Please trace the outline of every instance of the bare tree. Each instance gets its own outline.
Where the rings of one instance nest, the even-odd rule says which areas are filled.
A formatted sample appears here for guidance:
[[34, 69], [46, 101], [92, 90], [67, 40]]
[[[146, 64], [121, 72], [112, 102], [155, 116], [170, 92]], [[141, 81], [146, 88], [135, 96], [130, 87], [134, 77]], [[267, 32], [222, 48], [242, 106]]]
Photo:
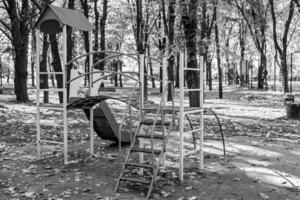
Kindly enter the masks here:
[[[183, 27], [184, 25], [185, 44], [187, 52], [187, 67], [190, 68], [197, 68], [197, 41], [196, 34], [197, 36], [197, 15], [198, 1], [196, 0], [188, 0], [190, 1], [180, 0], [180, 4], [182, 19]], [[187, 87], [190, 88], [199, 88], [200, 85], [199, 80], [199, 74], [193, 71], [189, 71], [186, 73]], [[193, 92], [189, 92], [189, 98], [190, 106], [193, 107], [198, 107], [200, 104], [199, 92], [197, 91], [191, 91]]]
[[3, 8], [6, 12], [8, 16], [9, 20], [7, 21], [0, 19], [0, 23], [3, 25], [4, 29], [0, 29], [7, 37], [11, 42], [13, 47], [14, 53], [14, 66], [15, 72], [14, 83], [16, 98], [17, 102], [25, 102], [29, 101], [27, 90], [27, 79], [28, 71], [27, 73], [28, 57], [28, 49], [29, 35], [31, 28], [32, 23], [31, 12], [30, 4], [28, 0], [23, 0], [21, 4], [15, 0], [2, 0]]
[[295, 8], [294, 1], [295, 0], [290, 0], [289, 5], [289, 10], [288, 17], [285, 22], [282, 38], [280, 38], [281, 44], [281, 46], [278, 41], [279, 39], [277, 33], [278, 29], [277, 28], [276, 16], [275, 12], [275, 8], [273, 0], [269, 0], [272, 19], [273, 31], [273, 39], [275, 48], [279, 55], [281, 63], [281, 70], [283, 77], [283, 81], [284, 93], [289, 92], [288, 81], [288, 75], [287, 58], [288, 38], [289, 31], [290, 27], [293, 17]]

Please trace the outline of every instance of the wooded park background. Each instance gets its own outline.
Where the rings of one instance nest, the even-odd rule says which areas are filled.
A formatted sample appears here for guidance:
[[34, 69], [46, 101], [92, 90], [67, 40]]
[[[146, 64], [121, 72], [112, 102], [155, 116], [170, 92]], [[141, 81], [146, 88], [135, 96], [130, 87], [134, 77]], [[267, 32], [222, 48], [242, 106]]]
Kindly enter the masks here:
[[[266, 79], [269, 84], [276, 86], [276, 80], [280, 80], [283, 93], [291, 91], [288, 81], [299, 77], [299, 71], [297, 67], [299, 47], [299, 19], [300, 5], [298, 0], [172, 0], [121, 0], [117, 1], [101, 0], [3, 0], [0, 4], [0, 33], [1, 71], [1, 85], [13, 79], [15, 93], [17, 102], [25, 102], [29, 101], [27, 90], [29, 85], [35, 87], [35, 42], [34, 25], [43, 10], [50, 4], [58, 6], [82, 11], [94, 26], [93, 37], [93, 50], [111, 50], [131, 53], [155, 55], [159, 57], [168, 56], [168, 79], [172, 81], [177, 85], [178, 71], [177, 58], [180, 51], [185, 51], [188, 57], [187, 62], [188, 67], [198, 67], [198, 58], [201, 54], [205, 61], [205, 84], [209, 90], [213, 90], [213, 79], [218, 77], [219, 98], [223, 96], [222, 89], [224, 84], [252, 85], [260, 89], [267, 88]], [[59, 35], [43, 34], [42, 39], [42, 55], [40, 71], [62, 71], [61, 58], [61, 39]], [[68, 50], [67, 61], [88, 51], [89, 47], [88, 38], [88, 33], [76, 31], [68, 28], [67, 32]], [[162, 69], [153, 63], [147, 63], [147, 73], [160, 77]], [[187, 86], [192, 88], [199, 84], [197, 77], [190, 73], [188, 79]], [[52, 79], [58, 87], [62, 87], [62, 78], [58, 75]], [[98, 68], [110, 67], [115, 70], [123, 70], [119, 67], [108, 66], [108, 63], [101, 63]], [[43, 87], [49, 87], [46, 75], [41, 83]], [[93, 59], [98, 61], [107, 55], [100, 54]], [[88, 59], [86, 59], [85, 66], [80, 66], [83, 70], [87, 71]], [[129, 68], [123, 61], [122, 68]], [[47, 102], [47, 91], [43, 100]], [[152, 87], [156, 86], [153, 81]]]

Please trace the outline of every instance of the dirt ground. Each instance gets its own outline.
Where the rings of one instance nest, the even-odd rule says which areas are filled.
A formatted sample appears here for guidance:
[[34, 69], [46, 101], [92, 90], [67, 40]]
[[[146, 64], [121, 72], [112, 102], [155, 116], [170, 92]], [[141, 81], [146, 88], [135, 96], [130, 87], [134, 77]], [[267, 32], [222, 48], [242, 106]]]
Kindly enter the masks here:
[[[222, 100], [217, 99], [217, 94], [212, 92], [206, 93], [205, 106], [213, 109], [219, 116], [223, 127], [226, 140], [226, 155], [224, 156], [219, 134], [214, 126], [216, 122], [212, 116], [205, 116], [205, 130], [206, 134], [204, 168], [203, 172], [198, 169], [198, 159], [196, 154], [185, 159], [184, 182], [178, 182], [178, 160], [176, 156], [178, 152], [178, 142], [177, 132], [173, 133], [168, 143], [168, 153], [166, 167], [160, 170], [159, 179], [155, 187], [151, 198], [155, 199], [198, 200], [226, 200], [258, 199], [293, 200], [300, 199], [300, 133], [298, 120], [287, 120], [285, 110], [282, 101], [282, 94], [270, 92], [263, 92], [252, 90], [240, 90], [236, 88], [231, 90], [227, 89]], [[36, 111], [35, 103], [23, 104], [15, 104], [13, 95], [0, 95], [0, 199], [54, 199], [70, 199], [74, 200], [89, 199], [144, 199], [147, 191], [140, 185], [122, 185], [118, 193], [114, 193], [114, 189], [119, 172], [118, 157], [118, 147], [110, 142], [97, 139], [95, 143], [95, 158], [89, 158], [88, 123], [81, 111], [70, 111], [69, 116], [71, 125], [69, 135], [70, 142], [69, 159], [78, 161], [68, 165], [63, 165], [63, 157], [59, 148], [53, 145], [43, 146], [44, 154], [51, 157], [39, 160], [36, 159], [36, 127], [35, 123]], [[58, 127], [48, 125], [44, 135], [47, 138], [60, 138], [61, 134]], [[59, 116], [56, 112], [49, 110], [44, 113], [49, 121], [58, 123]], [[185, 138], [187, 151], [193, 149], [191, 135]]]

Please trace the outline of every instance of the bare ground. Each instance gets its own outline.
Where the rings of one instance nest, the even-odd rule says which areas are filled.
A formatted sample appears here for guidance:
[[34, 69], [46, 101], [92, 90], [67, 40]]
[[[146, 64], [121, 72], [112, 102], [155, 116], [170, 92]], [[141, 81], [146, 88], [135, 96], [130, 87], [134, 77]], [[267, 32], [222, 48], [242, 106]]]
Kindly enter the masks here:
[[[166, 168], [160, 170], [159, 179], [153, 193], [152, 198], [157, 199], [202, 199], [207, 200], [224, 199], [279, 199], [300, 199], [300, 141], [299, 120], [285, 120], [285, 109], [282, 102], [282, 95], [278, 93], [251, 91], [244, 91], [236, 89], [231, 91], [227, 90], [223, 100], [217, 99], [216, 93], [206, 92], [206, 106], [214, 109], [220, 117], [226, 138], [226, 156], [223, 155], [222, 143], [218, 139], [218, 133], [214, 126], [216, 122], [214, 118], [209, 116], [205, 118], [206, 131], [204, 168], [203, 172], [197, 168], [198, 160], [196, 155], [185, 158], [185, 179], [181, 184], [178, 180], [178, 167], [176, 154], [178, 154], [178, 139], [176, 131], [168, 142], [169, 157], [167, 156]], [[107, 141], [97, 140], [95, 152], [98, 158], [90, 158], [88, 154], [89, 145], [87, 120], [81, 111], [73, 111], [69, 113], [70, 123], [70, 131], [69, 138], [71, 142], [69, 154], [71, 160], [80, 160], [67, 166], [63, 165], [63, 158], [59, 148], [52, 145], [43, 147], [43, 152], [54, 157], [40, 160], [36, 160], [35, 140], [36, 136], [35, 117], [36, 110], [34, 103], [24, 104], [17, 104], [12, 101], [14, 95], [0, 95], [0, 199], [124, 199], [143, 199], [146, 191], [142, 186], [132, 185], [123, 185], [118, 193], [113, 193], [119, 171], [117, 146]], [[60, 139], [61, 135], [58, 127], [46, 126], [45, 138]], [[59, 114], [50, 110], [45, 113], [49, 123], [58, 123]], [[193, 146], [191, 136], [186, 136], [186, 149], [191, 150]]]

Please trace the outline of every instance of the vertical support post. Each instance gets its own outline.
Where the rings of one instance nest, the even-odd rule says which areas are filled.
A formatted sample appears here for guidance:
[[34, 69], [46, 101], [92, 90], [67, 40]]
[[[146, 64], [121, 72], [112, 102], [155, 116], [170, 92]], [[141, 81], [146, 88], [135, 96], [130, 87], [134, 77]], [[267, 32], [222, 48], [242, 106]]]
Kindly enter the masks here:
[[40, 32], [37, 28], [36, 30], [36, 61], [35, 59], [36, 65], [36, 82], [37, 94], [36, 98], [37, 102], [37, 121], [36, 119], [37, 135], [37, 156], [39, 160], [41, 157], [41, 146], [40, 142], [41, 138], [40, 133], [41, 135], [40, 124], [40, 106], [39, 108], [40, 102]]
[[[89, 31], [89, 64], [89, 73], [90, 71], [89, 78], [89, 91], [90, 95], [91, 95], [93, 84], [93, 74], [90, 72], [93, 72], [92, 66], [93, 60], [93, 55], [91, 54], [92, 50], [92, 31]], [[90, 109], [90, 157], [92, 157], [94, 153], [94, 135], [93, 128], [94, 124], [93, 117], [94, 117], [93, 110], [95, 109], [91, 108]]]
[[93, 127], [93, 121], [94, 117], [93, 119], [94, 116], [93, 111], [94, 111], [93, 107], [91, 108], [90, 109], [90, 125], [89, 130], [90, 128], [90, 157], [92, 157], [94, 153], [94, 142]]
[[[93, 54], [91, 54], [92, 50], [92, 31], [89, 31], [89, 54], [90, 52], [89, 57], [89, 72], [91, 72], [93, 71], [92, 67], [93, 63]], [[89, 91], [91, 94], [91, 89], [93, 86], [93, 74], [91, 73], [89, 75], [89, 81], [90, 79], [89, 86]]]
[[[162, 83], [163, 87], [163, 91], [164, 92], [164, 88], [167, 92], [168, 91], [166, 87], [167, 87], [167, 61], [166, 57], [163, 57], [162, 62], [164, 63], [162, 64], [163, 70], [163, 74], [162, 79], [163, 77]], [[164, 138], [163, 143], [163, 158], [162, 163], [163, 161], [163, 167], [165, 167], [166, 153], [166, 143]], [[162, 93], [164, 94], [163, 95], [162, 109], [163, 109], [165, 108], [166, 101], [167, 97], [167, 93]], [[166, 123], [165, 122], [165, 112], [162, 110], [162, 115], [161, 113], [162, 119], [162, 124]], [[162, 127], [163, 131], [163, 135], [165, 139], [165, 127], [164, 124]]]
[[180, 54], [179, 73], [179, 79], [180, 97], [180, 110], [179, 115], [180, 113], [179, 120], [179, 143], [179, 180], [182, 181], [183, 181], [183, 159], [184, 161], [183, 152], [183, 140], [184, 122], [183, 124], [184, 116], [184, 64], [185, 60], [184, 53], [181, 52]]
[[[139, 55], [139, 59], [140, 73], [140, 112], [139, 121], [142, 120], [143, 111], [144, 107], [144, 62], [144, 55]], [[143, 153], [139, 153], [139, 162], [142, 163], [143, 163], [144, 157]], [[139, 147], [142, 148], [143, 146], [143, 139], [139, 139]], [[143, 169], [141, 167], [140, 172], [141, 173], [143, 173]], [[140, 130], [143, 130], [143, 128], [142, 126]]]
[[293, 53], [291, 53], [291, 61], [290, 74], [290, 93], [292, 93], [292, 80], [293, 82], [292, 78], [292, 74], [293, 60]]
[[144, 55], [139, 55], [139, 64], [140, 68], [139, 72], [140, 70], [139, 76], [140, 74], [139, 80], [140, 78], [140, 120], [142, 116], [142, 112], [144, 107]]
[[203, 119], [203, 115], [204, 109], [203, 111], [204, 105], [203, 107], [204, 98], [203, 94], [204, 86], [203, 88], [204, 83], [203, 78], [204, 60], [203, 56], [201, 56], [199, 60], [200, 64], [200, 93], [199, 91], [200, 99], [200, 110], [201, 108], [200, 117], [199, 121], [200, 119], [199, 126], [200, 124], [199, 141], [200, 145], [199, 160], [200, 158], [199, 165], [199, 169], [203, 169], [203, 139], [204, 129], [203, 124], [204, 126]]
[[63, 91], [64, 89], [63, 96], [63, 125], [64, 123], [63, 132], [63, 140], [64, 146], [63, 144], [64, 158], [64, 164], [68, 164], [68, 139], [67, 134], [68, 132], [67, 127], [68, 129], [67, 114], [67, 84], [66, 86], [67, 78], [66, 71], [67, 71], [66, 67], [67, 59], [67, 27], [65, 24], [63, 27]]
[[276, 93], [276, 63], [277, 55], [277, 51], [275, 52], [274, 63], [274, 90]]

